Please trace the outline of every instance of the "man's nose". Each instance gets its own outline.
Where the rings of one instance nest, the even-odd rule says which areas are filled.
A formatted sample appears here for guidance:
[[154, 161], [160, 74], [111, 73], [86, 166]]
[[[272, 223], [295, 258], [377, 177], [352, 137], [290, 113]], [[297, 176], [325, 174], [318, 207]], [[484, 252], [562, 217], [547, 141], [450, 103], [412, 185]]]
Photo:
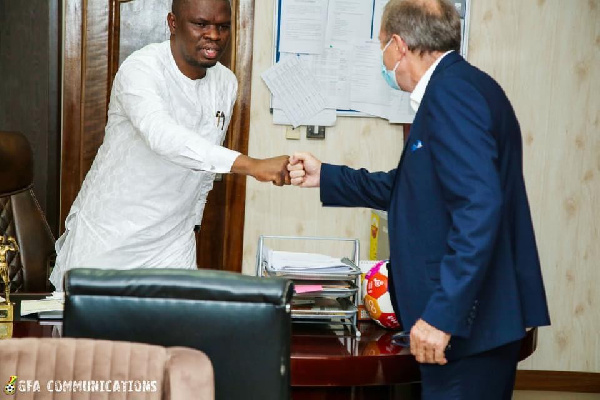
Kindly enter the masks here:
[[219, 27], [215, 25], [208, 25], [206, 31], [205, 29], [204, 35], [206, 38], [214, 41], [218, 41], [221, 37], [221, 33]]

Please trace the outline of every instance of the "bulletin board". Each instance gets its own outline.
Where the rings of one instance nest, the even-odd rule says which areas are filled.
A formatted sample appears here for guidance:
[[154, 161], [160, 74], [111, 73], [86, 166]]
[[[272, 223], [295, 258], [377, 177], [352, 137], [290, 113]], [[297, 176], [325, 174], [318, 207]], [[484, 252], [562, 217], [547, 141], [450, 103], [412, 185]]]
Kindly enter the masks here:
[[[318, 81], [320, 90], [325, 98], [329, 111], [335, 111], [335, 116], [345, 116], [378, 117], [386, 119], [393, 123], [412, 123], [415, 114], [410, 107], [409, 93], [390, 89], [381, 77], [381, 57], [380, 44], [378, 39], [381, 17], [384, 8], [389, 0], [274, 0], [272, 64], [276, 64], [288, 57], [298, 57], [303, 63], [311, 68], [311, 73]], [[467, 54], [470, 10], [470, 0], [452, 0], [460, 14], [462, 32], [461, 55], [466, 58]], [[275, 116], [279, 108], [278, 99], [271, 97], [271, 110]], [[328, 125], [317, 121], [306, 125]]]

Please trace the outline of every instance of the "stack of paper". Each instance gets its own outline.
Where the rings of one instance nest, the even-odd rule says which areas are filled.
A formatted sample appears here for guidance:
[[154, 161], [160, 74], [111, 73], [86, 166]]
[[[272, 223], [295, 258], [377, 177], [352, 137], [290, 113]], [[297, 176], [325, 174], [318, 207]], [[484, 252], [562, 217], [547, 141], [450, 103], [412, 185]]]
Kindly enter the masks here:
[[39, 318], [62, 318], [62, 315], [64, 307], [64, 292], [55, 292], [51, 295], [41, 300], [25, 300], [21, 301], [21, 316], [24, 316], [32, 314], [38, 314]]
[[267, 262], [268, 262], [267, 268], [272, 271], [286, 271], [291, 272], [295, 271], [302, 272], [309, 272], [322, 274], [331, 273], [345, 273], [354, 271], [355, 269], [347, 259], [336, 258], [321, 254], [278, 251], [269, 250]]

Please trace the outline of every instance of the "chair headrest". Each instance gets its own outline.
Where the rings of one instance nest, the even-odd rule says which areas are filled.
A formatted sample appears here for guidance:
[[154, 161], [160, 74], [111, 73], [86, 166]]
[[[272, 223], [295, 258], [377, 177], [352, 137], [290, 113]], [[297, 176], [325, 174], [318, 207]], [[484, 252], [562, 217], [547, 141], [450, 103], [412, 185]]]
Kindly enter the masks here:
[[31, 146], [23, 134], [15, 132], [0, 132], [0, 197], [14, 194], [31, 188], [33, 181], [33, 163]]
[[74, 296], [78, 295], [163, 298], [197, 300], [207, 300], [260, 303], [269, 303], [275, 305], [284, 305], [290, 302], [293, 292], [292, 281], [281, 278], [263, 278], [225, 271], [211, 270], [192, 270], [172, 268], [156, 268], [123, 270], [109, 269], [75, 268], [67, 272], [65, 279], [65, 291], [67, 296]]

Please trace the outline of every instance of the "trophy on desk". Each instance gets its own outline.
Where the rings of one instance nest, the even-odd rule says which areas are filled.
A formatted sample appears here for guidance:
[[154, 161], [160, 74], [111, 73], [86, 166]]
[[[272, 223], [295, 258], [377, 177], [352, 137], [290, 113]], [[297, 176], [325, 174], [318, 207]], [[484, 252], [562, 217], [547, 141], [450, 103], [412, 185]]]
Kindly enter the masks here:
[[5, 301], [0, 303], [0, 322], [13, 322], [13, 305], [10, 301], [9, 268], [6, 255], [9, 251], [16, 252], [20, 251], [14, 237], [4, 236], [0, 235], [0, 275], [4, 283], [5, 295]]

